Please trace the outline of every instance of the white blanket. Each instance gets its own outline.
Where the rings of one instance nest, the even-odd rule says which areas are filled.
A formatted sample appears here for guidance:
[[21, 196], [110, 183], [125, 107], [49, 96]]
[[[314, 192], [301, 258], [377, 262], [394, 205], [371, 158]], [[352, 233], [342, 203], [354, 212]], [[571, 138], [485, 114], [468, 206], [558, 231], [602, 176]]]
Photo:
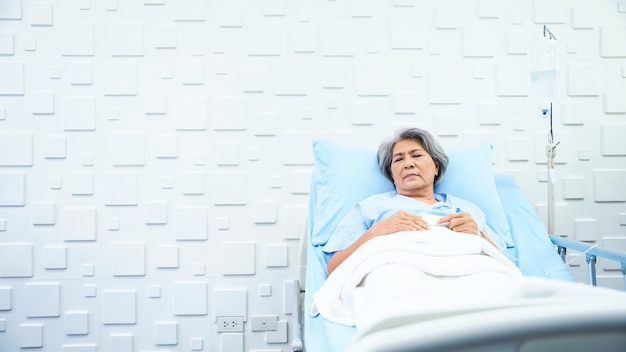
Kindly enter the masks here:
[[[621, 317], [626, 310], [626, 292], [576, 283], [535, 277], [524, 277], [512, 262], [486, 241], [478, 236], [456, 233], [441, 227], [433, 227], [431, 231], [401, 232], [376, 238], [364, 244], [340, 265], [313, 296], [311, 315], [320, 314], [329, 321], [357, 327], [348, 351], [386, 351], [391, 341], [397, 346], [437, 346], [455, 336], [461, 341], [465, 338], [491, 341], [502, 331], [518, 331], [520, 327], [533, 327], [538, 322], [560, 326], [571, 321], [585, 320], [591, 312], [601, 312], [602, 316]], [[560, 318], [568, 311], [572, 317]]]
[[[330, 321], [351, 326], [357, 325], [360, 327], [377, 315], [391, 311], [390, 302], [399, 307], [407, 303], [401, 300], [411, 301], [413, 305], [426, 305], [430, 307], [438, 302], [449, 304], [464, 303], [485, 291], [476, 291], [476, 287], [489, 287], [489, 292], [493, 292], [494, 280], [502, 281], [502, 277], [519, 278], [523, 276], [513, 263], [488, 242], [478, 236], [454, 232], [442, 226], [433, 226], [429, 231], [407, 231], [378, 237], [367, 242], [358, 249], [339, 266], [335, 270], [320, 289], [314, 294], [311, 314], [315, 315], [320, 314]], [[362, 301], [361, 313], [356, 312], [355, 305]], [[450, 297], [463, 298], [454, 302], [450, 302]]]

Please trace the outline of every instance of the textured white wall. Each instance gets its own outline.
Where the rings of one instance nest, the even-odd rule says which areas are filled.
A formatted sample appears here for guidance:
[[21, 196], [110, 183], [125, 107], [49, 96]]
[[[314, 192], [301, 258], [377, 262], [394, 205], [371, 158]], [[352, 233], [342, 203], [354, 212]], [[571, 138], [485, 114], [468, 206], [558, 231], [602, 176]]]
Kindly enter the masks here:
[[[412, 125], [430, 129], [449, 149], [490, 141], [494, 146], [494, 170], [513, 173], [544, 221], [547, 213], [546, 127], [529, 95], [531, 42], [546, 23], [560, 42], [560, 97], [555, 102], [555, 138], [558, 142], [556, 197], [556, 233], [626, 251], [626, 0], [564, 0], [336, 1], [82, 0], [62, 1], [1, 0], [0, 5], [0, 351], [14, 351], [30, 347], [51, 351], [288, 351], [293, 320], [286, 293], [297, 276], [299, 234], [305, 220], [309, 177], [313, 169], [310, 141], [320, 137], [373, 148], [399, 126]], [[599, 285], [622, 287], [618, 264], [599, 261]], [[217, 316], [244, 316], [244, 333], [217, 333]], [[252, 319], [269, 319], [271, 331], [252, 331]], [[572, 270], [584, 282], [584, 258], [573, 263]]]

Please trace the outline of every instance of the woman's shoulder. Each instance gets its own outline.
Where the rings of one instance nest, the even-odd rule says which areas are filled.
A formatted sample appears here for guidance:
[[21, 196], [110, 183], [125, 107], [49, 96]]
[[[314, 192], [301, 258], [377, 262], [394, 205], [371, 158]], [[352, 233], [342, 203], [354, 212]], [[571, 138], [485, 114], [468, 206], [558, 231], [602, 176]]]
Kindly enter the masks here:
[[470, 202], [464, 198], [459, 197], [452, 194], [445, 194], [445, 195], [449, 201], [467, 202]]
[[444, 196], [445, 202], [445, 203], [449, 204], [453, 206], [457, 206], [463, 209], [474, 208], [478, 210], [480, 210], [474, 203], [468, 200], [453, 195], [447, 194], [441, 194]]

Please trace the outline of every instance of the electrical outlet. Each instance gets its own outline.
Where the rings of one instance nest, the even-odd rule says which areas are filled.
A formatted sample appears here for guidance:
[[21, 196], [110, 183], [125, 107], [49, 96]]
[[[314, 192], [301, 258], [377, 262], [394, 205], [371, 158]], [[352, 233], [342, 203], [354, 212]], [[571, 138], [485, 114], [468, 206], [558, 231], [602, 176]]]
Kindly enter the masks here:
[[217, 318], [217, 332], [244, 332], [244, 324], [243, 317], [239, 316], [222, 316]]
[[250, 316], [251, 328], [252, 331], [276, 331], [278, 328], [278, 315], [260, 315], [258, 316]]

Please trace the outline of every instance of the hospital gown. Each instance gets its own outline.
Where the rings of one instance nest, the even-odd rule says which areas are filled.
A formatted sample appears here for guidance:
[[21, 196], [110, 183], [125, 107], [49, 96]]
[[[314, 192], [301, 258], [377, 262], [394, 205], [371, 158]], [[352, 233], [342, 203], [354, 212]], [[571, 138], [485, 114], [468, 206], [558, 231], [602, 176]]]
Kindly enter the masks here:
[[435, 198], [438, 202], [432, 205], [427, 204], [406, 196], [401, 195], [394, 191], [374, 195], [356, 204], [341, 221], [322, 250], [328, 255], [338, 251], [343, 250], [356, 241], [359, 237], [376, 223], [392, 215], [401, 210], [417, 215], [433, 215], [439, 217], [460, 212], [469, 212], [479, 228], [497, 245], [500, 250], [506, 248], [506, 242], [487, 225], [485, 214], [471, 202], [446, 194], [435, 193]]

